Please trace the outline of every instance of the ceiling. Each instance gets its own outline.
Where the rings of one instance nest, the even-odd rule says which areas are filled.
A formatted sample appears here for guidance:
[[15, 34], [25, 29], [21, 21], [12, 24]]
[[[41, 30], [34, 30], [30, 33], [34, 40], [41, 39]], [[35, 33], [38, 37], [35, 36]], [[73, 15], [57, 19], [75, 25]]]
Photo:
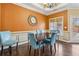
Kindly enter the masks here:
[[25, 8], [27, 8], [35, 11], [41, 13], [45, 15], [49, 15], [58, 11], [59, 11], [69, 8], [79, 8], [79, 3], [60, 3], [59, 5], [52, 8], [44, 8], [39, 4], [41, 3], [16, 3], [16, 4]]

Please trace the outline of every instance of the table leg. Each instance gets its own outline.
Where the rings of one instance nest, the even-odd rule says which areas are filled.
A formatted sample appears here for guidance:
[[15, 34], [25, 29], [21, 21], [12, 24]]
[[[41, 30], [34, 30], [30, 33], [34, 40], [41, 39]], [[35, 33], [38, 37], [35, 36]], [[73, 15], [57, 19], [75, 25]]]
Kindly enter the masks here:
[[39, 57], [40, 55], [40, 43], [39, 45]]
[[40, 47], [39, 49], [39, 57], [40, 55]]
[[1, 55], [3, 55], [3, 44], [1, 47]]

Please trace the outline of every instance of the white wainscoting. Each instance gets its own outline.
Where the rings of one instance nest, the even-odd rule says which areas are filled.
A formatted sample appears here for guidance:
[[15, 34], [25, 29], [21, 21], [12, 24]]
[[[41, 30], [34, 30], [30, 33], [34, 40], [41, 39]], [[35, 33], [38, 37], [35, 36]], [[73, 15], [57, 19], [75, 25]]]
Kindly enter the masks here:
[[15, 32], [17, 33], [12, 33], [12, 39], [13, 39], [19, 42], [20, 43], [26, 41], [27, 43], [28, 39], [28, 35], [27, 32]]
[[[22, 45], [23, 44], [28, 43], [28, 33], [30, 32], [35, 33], [35, 31], [18, 31], [16, 32], [12, 32], [12, 36], [11, 39], [18, 41], [18, 45]], [[11, 47], [16, 46], [16, 44], [15, 44]], [[8, 48], [9, 47], [4, 47], [4, 49]], [[0, 49], [1, 51], [1, 47]]]

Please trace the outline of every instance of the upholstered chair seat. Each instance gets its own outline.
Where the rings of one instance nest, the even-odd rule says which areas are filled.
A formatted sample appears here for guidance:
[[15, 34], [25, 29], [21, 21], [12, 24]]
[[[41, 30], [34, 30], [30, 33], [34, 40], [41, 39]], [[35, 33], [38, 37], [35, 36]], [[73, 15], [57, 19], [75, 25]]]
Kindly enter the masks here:
[[18, 42], [16, 40], [12, 39], [11, 34], [11, 32], [9, 31], [3, 31], [1, 32], [0, 33], [0, 39], [1, 51], [1, 56], [3, 53], [3, 47], [8, 46], [9, 46], [10, 54], [11, 56], [11, 47], [14, 43], [15, 44], [17, 45], [16, 48], [18, 47]]

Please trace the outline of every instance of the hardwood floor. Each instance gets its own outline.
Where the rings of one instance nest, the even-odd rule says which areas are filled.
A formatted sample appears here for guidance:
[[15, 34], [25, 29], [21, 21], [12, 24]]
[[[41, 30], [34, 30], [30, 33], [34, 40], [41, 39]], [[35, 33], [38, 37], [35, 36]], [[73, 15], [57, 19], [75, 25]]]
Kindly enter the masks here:
[[[56, 47], [57, 48], [56, 52], [56, 56], [79, 56], [79, 44], [71, 44], [67, 43], [57, 42]], [[12, 56], [29, 56], [28, 44], [22, 44], [24, 45], [20, 45], [16, 53], [16, 47], [13, 47], [12, 50]], [[51, 56], [51, 54], [48, 48], [48, 46], [45, 46], [44, 54], [43, 52], [41, 52], [41, 56]], [[6, 50], [5, 48], [3, 56], [9, 56], [9, 52], [7, 48]], [[32, 51], [30, 55], [31, 56], [33, 56], [34, 54], [33, 52], [33, 48]], [[37, 53], [35, 55], [37, 56], [38, 56], [38, 50]], [[53, 57], [53, 54], [52, 55]]]

